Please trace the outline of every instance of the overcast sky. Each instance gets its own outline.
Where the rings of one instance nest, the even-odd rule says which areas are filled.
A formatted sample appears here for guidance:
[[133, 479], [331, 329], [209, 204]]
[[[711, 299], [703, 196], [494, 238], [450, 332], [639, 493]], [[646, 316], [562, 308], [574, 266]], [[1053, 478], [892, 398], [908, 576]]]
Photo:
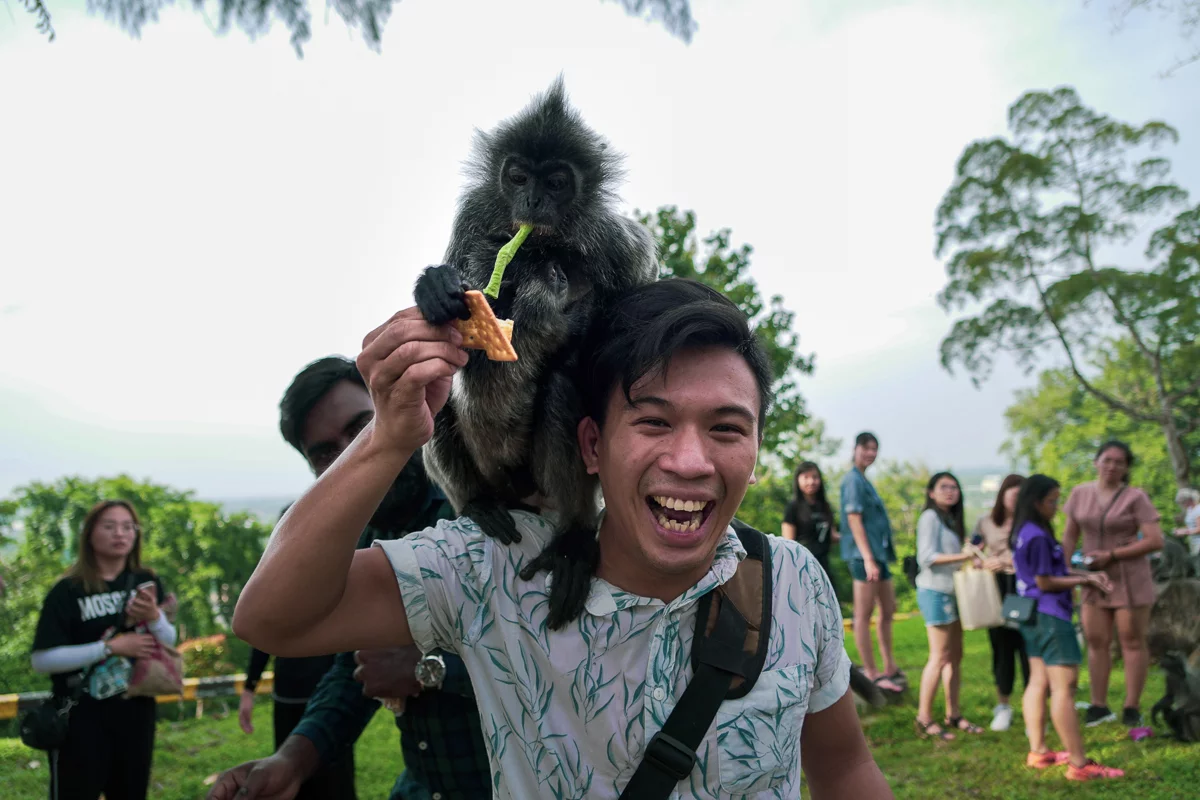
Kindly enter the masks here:
[[952, 321], [934, 302], [945, 272], [933, 253], [933, 214], [963, 147], [973, 139], [1004, 133], [1006, 107], [1027, 89], [1073, 84], [1091, 106], [1130, 122], [1162, 117], [1179, 128], [1183, 141], [1169, 153], [1183, 184], [1200, 193], [1200, 64], [1165, 81], [1157, 76], [1178, 49], [1175, 31], [1146, 15], [1115, 35], [1105, 2], [1018, 0], [987, 2], [783, 2], [712, 0], [693, 3], [699, 29], [690, 46], [600, 0], [401, 0], [387, 24], [380, 55], [314, 4], [315, 30], [303, 61], [295, 58], [282, 27], [253, 44], [238, 30], [220, 38], [191, 10], [170, 10], [137, 41], [83, 11], [83, 2], [48, 0], [58, 39], [49, 45], [17, 2], [0, 19], [0, 496], [28, 480], [127, 472], [213, 496], [293, 494], [311, 477], [277, 433], [277, 401], [293, 374], [312, 359], [331, 353], [356, 354], [363, 335], [410, 300], [417, 273], [444, 253], [471, 133], [519, 110], [560, 72], [584, 117], [626, 155], [625, 211], [671, 204], [697, 211], [701, 232], [724, 226], [755, 249], [752, 274], [766, 292], [785, 295], [806, 352], [816, 352], [817, 372], [801, 384], [813, 412], [844, 440], [866, 427], [879, 433], [883, 456], [961, 467], [1002, 463], [1003, 410], [1031, 379], [1006, 366], [980, 391], [939, 367], [936, 348]]

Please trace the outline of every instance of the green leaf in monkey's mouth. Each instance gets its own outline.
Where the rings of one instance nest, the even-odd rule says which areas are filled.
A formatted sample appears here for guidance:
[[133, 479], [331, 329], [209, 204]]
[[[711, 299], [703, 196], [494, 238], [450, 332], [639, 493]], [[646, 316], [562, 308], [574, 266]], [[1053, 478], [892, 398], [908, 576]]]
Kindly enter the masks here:
[[517, 251], [533, 229], [533, 224], [522, 224], [513, 238], [498, 251], [493, 272], [489, 282], [482, 293], [495, 299], [499, 297], [499, 291], [504, 271], [515, 255]]

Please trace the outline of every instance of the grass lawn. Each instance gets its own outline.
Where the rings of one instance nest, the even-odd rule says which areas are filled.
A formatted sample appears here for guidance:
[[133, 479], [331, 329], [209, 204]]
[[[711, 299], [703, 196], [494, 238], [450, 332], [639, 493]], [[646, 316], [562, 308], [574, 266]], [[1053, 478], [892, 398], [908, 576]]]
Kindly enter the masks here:
[[[975, 798], [979, 800], [1025, 798], [1107, 797], [1146, 800], [1171, 800], [1200, 797], [1200, 747], [1178, 743], [1157, 730], [1155, 737], [1135, 743], [1128, 738], [1126, 727], [1116, 723], [1083, 729], [1086, 751], [1101, 763], [1126, 770], [1126, 778], [1081, 784], [1065, 781], [1065, 766], [1038, 771], [1023, 767], [1027, 746], [1019, 703], [1022, 687], [1019, 676], [1014, 701], [1015, 716], [1012, 728], [1006, 733], [986, 732], [975, 737], [960, 731], [956, 741], [918, 740], [914, 730], [917, 684], [928, 653], [923, 622], [919, 617], [896, 623], [895, 636], [898, 663], [908, 676], [911, 687], [904, 704], [865, 713], [862, 720], [871, 747], [897, 798]], [[961, 713], [986, 729], [995, 703], [990, 667], [991, 659], [986, 630], [966, 633]], [[1150, 706], [1163, 695], [1164, 682], [1153, 666], [1141, 707], [1148, 726]], [[1117, 663], [1110, 680], [1109, 707], [1119, 709], [1123, 699], [1123, 672]], [[1047, 716], [1047, 743], [1053, 750], [1061, 747]], [[1077, 699], [1087, 700], [1088, 678], [1084, 667]], [[934, 705], [935, 719], [944, 717], [944, 701], [940, 694]], [[848, 633], [847, 648], [857, 662], [857, 651]]]
[[[150, 795], [153, 800], [198, 800], [207, 794], [206, 778], [244, 761], [272, 753], [271, 708], [268, 700], [260, 701], [255, 714], [255, 732], [247, 737], [238, 726], [233, 698], [229, 698], [229, 714], [221, 713], [219, 702], [210, 701], [204, 719], [196, 720], [192, 715], [181, 721], [159, 720]], [[357, 790], [361, 800], [385, 800], [402, 766], [397, 732], [391, 713], [379, 711], [360, 739], [356, 748]], [[0, 798], [18, 800], [36, 800], [47, 796], [48, 776], [45, 753], [27, 748], [16, 738], [0, 738]]]
[[[1179, 744], [1160, 735], [1136, 744], [1128, 739], [1126, 729], [1115, 723], [1084, 731], [1089, 753], [1103, 763], [1126, 769], [1127, 778], [1084, 786], [1065, 781], [1063, 766], [1038, 772], [1023, 767], [1026, 744], [1019, 709], [1010, 732], [967, 736], [950, 743], [916, 740], [914, 729], [916, 683], [927, 654], [923, 623], [916, 617], [896, 624], [897, 657], [914, 685], [906, 704], [869, 712], [862, 718], [872, 749], [898, 798], [970, 798], [987, 799], [1097, 797], [1178, 800], [1200, 797], [1199, 747]], [[256, 733], [247, 737], [238, 729], [235, 716], [210, 705], [203, 720], [161, 721], [159, 725], [151, 796], [157, 800], [197, 800], [206, 794], [205, 779], [222, 769], [271, 752], [270, 707], [262, 702], [256, 712]], [[357, 746], [358, 790], [362, 800], [383, 800], [401, 766], [396, 731], [390, 714], [379, 712]], [[44, 754], [24, 747], [17, 738], [0, 739], [0, 797], [21, 799], [45, 797], [48, 778]], [[990, 653], [985, 631], [967, 633], [962, 709], [969, 718], [986, 728], [994, 705], [990, 671]], [[1163, 680], [1153, 671], [1143, 705], [1144, 712], [1162, 695]], [[1123, 676], [1118, 668], [1113, 675], [1109, 706], [1120, 707]], [[1057, 749], [1057, 739], [1051, 731], [1048, 742]], [[940, 715], [945, 708], [938, 702], [934, 712]], [[853, 644], [848, 641], [851, 656], [857, 658]]]

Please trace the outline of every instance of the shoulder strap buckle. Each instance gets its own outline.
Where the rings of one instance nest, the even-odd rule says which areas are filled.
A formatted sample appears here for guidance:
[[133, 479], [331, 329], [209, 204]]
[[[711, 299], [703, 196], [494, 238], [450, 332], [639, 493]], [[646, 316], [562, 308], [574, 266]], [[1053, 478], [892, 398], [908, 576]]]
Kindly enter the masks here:
[[660, 731], [652, 737], [645, 750], [644, 760], [676, 781], [682, 780], [690, 774], [698, 757], [696, 753], [678, 740]]

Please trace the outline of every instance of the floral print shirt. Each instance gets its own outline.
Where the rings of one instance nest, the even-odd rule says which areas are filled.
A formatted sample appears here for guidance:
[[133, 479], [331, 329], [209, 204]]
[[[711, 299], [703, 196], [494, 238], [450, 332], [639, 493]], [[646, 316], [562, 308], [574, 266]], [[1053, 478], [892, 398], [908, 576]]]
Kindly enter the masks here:
[[[414, 641], [425, 652], [440, 648], [461, 655], [474, 685], [490, 760], [494, 798], [617, 798], [641, 761], [644, 746], [662, 726], [692, 676], [691, 651], [699, 597], [731, 578], [746, 552], [731, 527], [719, 544], [710, 571], [693, 587], [670, 603], [627, 593], [599, 578], [594, 579], [583, 616], [560, 631], [547, 627], [549, 579], [544, 571], [527, 582], [518, 576], [522, 566], [540, 552], [553, 533], [552, 519], [514, 510], [522, 541], [506, 546], [486, 536], [469, 518], [447, 521], [403, 539], [374, 542], [388, 557], [399, 585]], [[840, 609], [825, 573], [804, 547], [779, 537], [768, 536], [774, 572], [772, 624], [764, 668], [752, 691], [740, 699], [724, 701], [699, 748], [697, 766], [678, 786], [672, 798], [797, 798], [800, 792], [800, 735], [806, 714], [821, 711], [840, 699], [848, 689], [850, 663], [846, 653]]]

